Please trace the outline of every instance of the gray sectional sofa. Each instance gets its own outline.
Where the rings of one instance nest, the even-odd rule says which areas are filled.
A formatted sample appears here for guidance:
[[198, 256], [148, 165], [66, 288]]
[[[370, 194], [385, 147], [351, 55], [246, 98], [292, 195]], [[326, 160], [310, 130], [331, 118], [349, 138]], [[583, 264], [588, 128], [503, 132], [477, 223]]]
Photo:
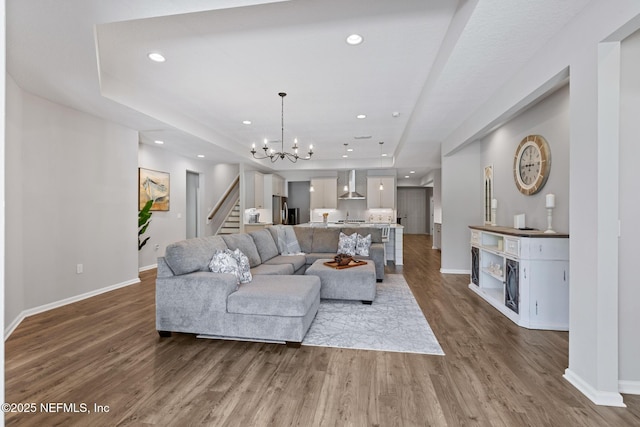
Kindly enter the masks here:
[[[304, 254], [290, 255], [280, 255], [277, 246], [277, 232], [267, 229], [245, 234], [238, 234], [190, 239], [173, 243], [166, 248], [165, 256], [158, 258], [156, 289], [156, 327], [161, 337], [171, 336], [171, 332], [192, 333], [217, 337], [285, 342], [291, 346], [299, 346], [316, 314], [319, 306], [321, 282], [317, 276], [304, 275], [305, 269], [317, 259], [334, 257], [337, 248], [340, 229], [293, 227]], [[239, 249], [248, 257], [252, 275], [251, 282], [238, 285], [236, 275], [227, 273], [213, 273], [208, 269], [209, 262], [216, 250]], [[370, 257], [376, 263], [376, 278], [381, 281], [384, 276], [383, 251], [379, 229], [357, 228], [360, 234], [372, 232], [372, 241]]]

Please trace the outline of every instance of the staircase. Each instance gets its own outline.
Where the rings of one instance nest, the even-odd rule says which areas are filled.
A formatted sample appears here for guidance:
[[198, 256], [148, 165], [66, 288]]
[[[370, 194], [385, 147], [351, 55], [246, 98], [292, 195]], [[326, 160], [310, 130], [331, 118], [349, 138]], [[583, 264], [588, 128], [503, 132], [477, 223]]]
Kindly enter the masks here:
[[240, 212], [239, 199], [225, 220], [223, 224], [217, 233], [218, 235], [229, 234], [235, 234], [239, 233], [240, 223]]

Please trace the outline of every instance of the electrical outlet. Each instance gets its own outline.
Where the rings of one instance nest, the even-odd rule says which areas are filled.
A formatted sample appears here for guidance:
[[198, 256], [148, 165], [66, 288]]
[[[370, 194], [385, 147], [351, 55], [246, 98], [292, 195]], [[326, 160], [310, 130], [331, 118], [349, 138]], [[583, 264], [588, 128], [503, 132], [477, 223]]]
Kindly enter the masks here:
[[156, 243], [155, 248], [156, 251], [159, 250], [160, 246], [161, 245], [157, 244]]
[[83, 264], [77, 264], [76, 273], [78, 274], [82, 274], [83, 272]]

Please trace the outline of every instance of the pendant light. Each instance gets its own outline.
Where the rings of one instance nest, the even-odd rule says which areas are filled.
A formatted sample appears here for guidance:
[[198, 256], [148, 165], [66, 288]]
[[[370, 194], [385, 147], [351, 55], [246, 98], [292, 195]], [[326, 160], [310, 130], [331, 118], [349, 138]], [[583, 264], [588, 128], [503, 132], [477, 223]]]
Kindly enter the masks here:
[[[380, 167], [382, 170], [382, 145], [385, 143], [382, 141], [379, 142], [380, 150]], [[379, 190], [382, 191], [384, 190], [383, 182], [381, 177], [380, 180]]]

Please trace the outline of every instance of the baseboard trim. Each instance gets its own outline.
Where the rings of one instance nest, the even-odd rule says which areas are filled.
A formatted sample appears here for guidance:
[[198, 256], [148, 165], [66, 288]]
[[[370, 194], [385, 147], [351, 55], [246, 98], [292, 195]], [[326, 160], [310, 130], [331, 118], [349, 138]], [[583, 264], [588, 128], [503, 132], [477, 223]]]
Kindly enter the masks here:
[[141, 272], [151, 270], [157, 268], [157, 264], [158, 263], [142, 267], [139, 268], [139, 272]]
[[619, 389], [620, 393], [629, 394], [640, 395], [640, 381], [632, 381], [620, 380], [619, 383]]
[[95, 296], [114, 290], [141, 282], [139, 278], [135, 278], [130, 280], [109, 286], [58, 301], [50, 303], [40, 306], [24, 310], [5, 328], [5, 341], [9, 338], [12, 333], [26, 317], [45, 312], [57, 308], [76, 302]]
[[440, 273], [445, 274], [461, 274], [470, 275], [472, 271], [468, 270], [449, 269], [445, 269], [441, 268], [440, 271]]
[[605, 406], [622, 407], [626, 407], [623, 401], [622, 395], [618, 392], [606, 392], [600, 391], [594, 388], [571, 370], [567, 368], [563, 377], [595, 404]]

